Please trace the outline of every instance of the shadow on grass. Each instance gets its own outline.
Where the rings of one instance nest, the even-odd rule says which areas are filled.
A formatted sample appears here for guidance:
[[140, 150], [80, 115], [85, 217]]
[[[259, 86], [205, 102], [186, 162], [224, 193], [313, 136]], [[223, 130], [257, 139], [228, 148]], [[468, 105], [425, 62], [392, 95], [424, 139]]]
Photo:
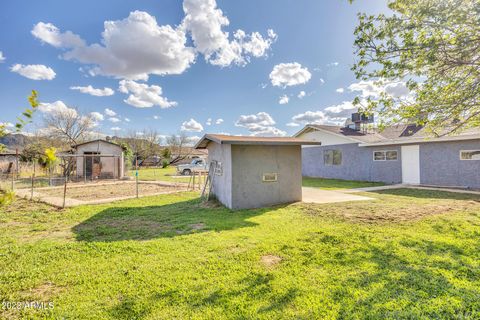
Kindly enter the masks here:
[[128, 240], [146, 240], [165, 237], [172, 237], [209, 231], [215, 231], [230, 230], [253, 226], [257, 224], [247, 220], [250, 218], [271, 210], [272, 208], [257, 209], [253, 210], [231, 211], [222, 206], [208, 207], [202, 204], [199, 199], [185, 201], [156, 206], [132, 207], [110, 207], [75, 226], [73, 230], [78, 241], [101, 242], [108, 242]]
[[[445, 274], [454, 274], [457, 280], [474, 283], [480, 274], [473, 266], [465, 262], [462, 256], [463, 250], [456, 246], [439, 242], [421, 241], [413, 243], [402, 244], [409, 248], [413, 248], [418, 252], [426, 253], [428, 257], [412, 262], [396, 254], [394, 249], [377, 246], [369, 246], [368, 256], [345, 257], [346, 263], [359, 265], [372, 263], [376, 266], [374, 271], [364, 271], [342, 280], [340, 288], [334, 291], [332, 295], [333, 299], [341, 305], [338, 316], [343, 318], [356, 315], [362, 318], [382, 319], [389, 318], [450, 318], [454, 316], [467, 316], [472, 308], [476, 308], [479, 291], [467, 288], [463, 285], [457, 286]], [[451, 305], [451, 301], [462, 300], [464, 304], [456, 309]], [[439, 256], [452, 258], [448, 263], [439, 263]], [[459, 272], [465, 269], [471, 270], [463, 274]], [[432, 255], [437, 255], [436, 259], [432, 259]]]
[[393, 195], [398, 196], [419, 198], [430, 199], [439, 199], [462, 200], [470, 200], [480, 202], [480, 195], [464, 193], [459, 193], [437, 190], [414, 189], [412, 188], [400, 188], [398, 189], [390, 189], [374, 191], [369, 191], [369, 193], [375, 193], [387, 195]]

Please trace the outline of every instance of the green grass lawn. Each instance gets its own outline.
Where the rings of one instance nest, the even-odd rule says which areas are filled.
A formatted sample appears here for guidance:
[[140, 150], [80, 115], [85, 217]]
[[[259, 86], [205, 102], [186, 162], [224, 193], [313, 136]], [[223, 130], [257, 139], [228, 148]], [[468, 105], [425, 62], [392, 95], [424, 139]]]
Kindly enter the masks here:
[[0, 318], [111, 319], [332, 319], [376, 319], [393, 318], [478, 319], [480, 315], [480, 202], [479, 196], [421, 190], [400, 189], [365, 194], [377, 200], [324, 205], [295, 204], [255, 210], [231, 211], [220, 206], [201, 204], [194, 193], [167, 195], [61, 210], [20, 200], [0, 212], [0, 301], [51, 301], [55, 305], [53, 310], [1, 310]]
[[[171, 166], [166, 168], [143, 168], [139, 169], [139, 180], [154, 181], [180, 182], [188, 183], [190, 178], [189, 176], [183, 177], [173, 177], [177, 175], [175, 167]], [[133, 169], [128, 171], [129, 176], [135, 177], [135, 170]]]
[[381, 186], [385, 185], [385, 183], [377, 182], [359, 181], [351, 180], [329, 179], [325, 178], [303, 177], [303, 181], [302, 185], [305, 187], [312, 187], [324, 189], [328, 190], [343, 189], [347, 189], [368, 187]]

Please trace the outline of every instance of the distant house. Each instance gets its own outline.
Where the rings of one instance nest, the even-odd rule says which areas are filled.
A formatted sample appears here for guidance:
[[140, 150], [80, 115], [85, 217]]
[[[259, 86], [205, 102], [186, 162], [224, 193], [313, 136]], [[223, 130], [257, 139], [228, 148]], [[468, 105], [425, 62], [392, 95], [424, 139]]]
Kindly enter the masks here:
[[122, 178], [124, 175], [124, 156], [123, 149], [120, 145], [104, 140], [99, 139], [79, 144], [73, 146], [76, 166], [76, 174], [77, 178], [82, 178], [90, 180], [112, 178]]
[[302, 174], [306, 176], [356, 180], [375, 181], [389, 183], [399, 183], [457, 187], [480, 189], [480, 128], [467, 130], [458, 135], [433, 138], [422, 127], [414, 125], [399, 125], [388, 127], [382, 131], [374, 130], [365, 130], [358, 125], [340, 126], [318, 125], [308, 125], [293, 136], [302, 139], [322, 142], [322, 146], [305, 146], [302, 150]]

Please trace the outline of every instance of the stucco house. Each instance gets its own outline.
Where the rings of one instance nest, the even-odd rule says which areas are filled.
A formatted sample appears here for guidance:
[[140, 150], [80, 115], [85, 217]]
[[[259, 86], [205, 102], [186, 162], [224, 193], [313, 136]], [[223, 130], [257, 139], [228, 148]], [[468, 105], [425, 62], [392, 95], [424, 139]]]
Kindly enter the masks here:
[[118, 144], [105, 140], [99, 139], [78, 144], [73, 146], [74, 154], [76, 161], [76, 177], [80, 179], [89, 179], [87, 180], [114, 178], [120, 178], [124, 177], [124, 157], [123, 148]]
[[397, 183], [429, 185], [480, 189], [480, 128], [466, 130], [460, 134], [435, 138], [426, 132], [423, 127], [412, 125], [398, 125], [385, 128], [383, 131], [368, 129], [359, 125], [337, 126], [309, 124], [293, 136], [301, 139], [313, 141], [321, 141], [322, 146], [305, 146], [302, 150], [302, 172], [304, 176]]
[[299, 201], [302, 201], [301, 145], [319, 145], [319, 142], [311, 141], [305, 141], [301, 139], [288, 137], [269, 137], [233, 136], [214, 134], [206, 134], [195, 145], [195, 149], [208, 149], [208, 161], [211, 172], [212, 182], [212, 192], [219, 201], [229, 208], [234, 209], [255, 208]]

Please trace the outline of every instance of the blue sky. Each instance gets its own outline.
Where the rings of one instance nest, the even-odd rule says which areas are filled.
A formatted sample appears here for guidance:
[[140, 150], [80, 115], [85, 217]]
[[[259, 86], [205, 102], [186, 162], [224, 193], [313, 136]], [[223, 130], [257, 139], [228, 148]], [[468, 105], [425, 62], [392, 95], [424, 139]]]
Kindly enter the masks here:
[[[350, 101], [358, 94], [365, 94], [370, 87], [356, 80], [350, 68], [354, 61], [353, 44], [357, 12], [377, 13], [386, 11], [385, 2], [380, 0], [356, 1], [350, 5], [347, 0], [303, 1], [283, 0], [260, 1], [248, 0], [241, 1], [199, 0], [169, 1], [26, 1], [1, 1], [0, 18], [3, 27], [0, 36], [0, 98], [1, 122], [13, 122], [26, 105], [26, 98], [32, 88], [37, 90], [44, 105], [29, 130], [40, 127], [42, 114], [61, 108], [76, 107], [82, 113], [97, 112], [97, 130], [109, 135], [154, 129], [165, 135], [177, 133], [183, 129], [191, 137], [209, 132], [251, 135], [292, 135], [308, 122], [333, 124], [341, 122], [352, 107]], [[97, 96], [70, 88], [89, 86], [97, 90]], [[102, 37], [107, 20], [109, 30]], [[234, 33], [239, 29], [244, 30], [235, 37]]]

